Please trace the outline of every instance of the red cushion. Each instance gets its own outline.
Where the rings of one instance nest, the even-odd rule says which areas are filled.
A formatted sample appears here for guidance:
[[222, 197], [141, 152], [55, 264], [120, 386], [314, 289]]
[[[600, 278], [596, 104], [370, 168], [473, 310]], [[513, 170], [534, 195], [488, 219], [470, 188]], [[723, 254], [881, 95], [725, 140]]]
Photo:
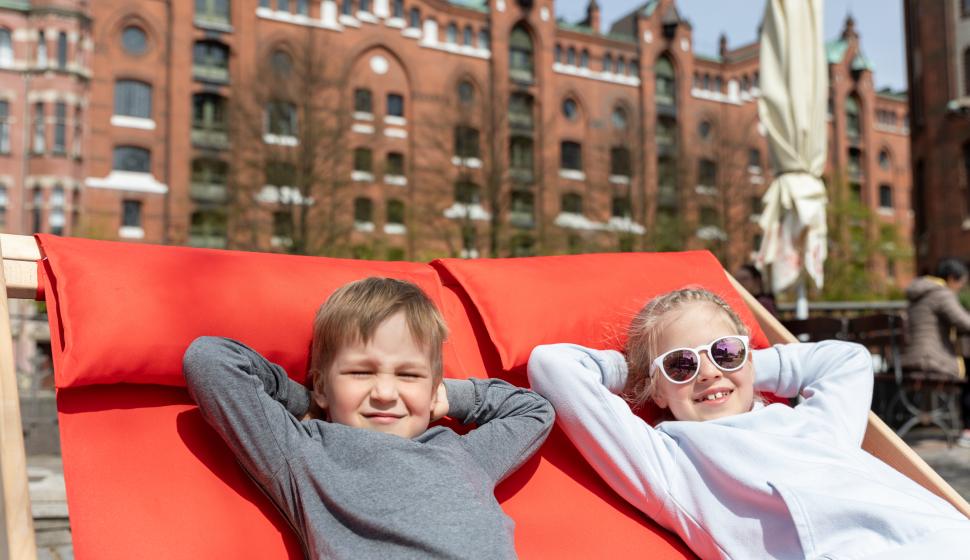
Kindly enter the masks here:
[[[39, 235], [38, 239], [45, 256], [48, 307], [57, 388], [96, 384], [133, 383], [185, 386], [181, 365], [183, 352], [193, 339], [204, 334], [235, 338], [254, 347], [301, 381], [305, 380], [314, 313], [335, 289], [350, 281], [373, 275], [406, 279], [418, 284], [441, 309], [441, 288], [435, 271], [425, 263], [379, 262], [141, 245]], [[465, 375], [451, 344], [445, 344], [444, 357], [446, 373]]]
[[462, 289], [477, 311], [497, 352], [503, 370], [520, 373], [534, 347], [541, 344], [571, 342], [598, 348], [621, 348], [625, 341], [625, 332], [632, 319], [648, 300], [657, 295], [689, 285], [700, 285], [720, 295], [738, 312], [752, 333], [752, 344], [756, 347], [768, 346], [768, 341], [750, 311], [730, 284], [720, 264], [711, 253], [704, 251], [679, 253], [649, 253], [597, 254], [509, 259], [485, 259], [477, 260], [443, 259], [432, 263], [441, 273], [443, 284], [453, 289]]

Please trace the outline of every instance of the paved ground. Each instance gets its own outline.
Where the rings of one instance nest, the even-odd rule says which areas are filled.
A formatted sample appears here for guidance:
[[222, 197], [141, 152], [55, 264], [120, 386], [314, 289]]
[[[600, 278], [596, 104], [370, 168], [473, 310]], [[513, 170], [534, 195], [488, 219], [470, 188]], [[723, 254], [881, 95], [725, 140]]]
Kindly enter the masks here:
[[[28, 470], [37, 538], [39, 560], [73, 560], [73, 553], [68, 515], [64, 492], [64, 482], [60, 458], [56, 456], [30, 456], [28, 460]], [[945, 479], [965, 498], [970, 500], [970, 448], [947, 447], [945, 440], [937, 431], [915, 432], [906, 438], [907, 442]]]

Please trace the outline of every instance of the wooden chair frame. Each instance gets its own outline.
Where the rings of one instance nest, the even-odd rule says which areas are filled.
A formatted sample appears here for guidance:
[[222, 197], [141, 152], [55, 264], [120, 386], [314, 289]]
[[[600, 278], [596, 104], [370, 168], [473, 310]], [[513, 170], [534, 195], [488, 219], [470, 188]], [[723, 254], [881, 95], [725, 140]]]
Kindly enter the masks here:
[[[26, 468], [26, 457], [22, 431], [17, 382], [13, 357], [12, 336], [8, 298], [34, 300], [38, 289], [37, 261], [43, 258], [34, 237], [0, 234], [0, 256], [2, 260], [0, 271], [0, 497], [2, 504], [0, 511], [0, 557], [15, 560], [33, 560], [37, 557]], [[910, 448], [878, 417], [870, 412], [869, 421], [862, 448], [949, 502], [970, 518], [970, 505]], [[738, 283], [729, 274], [729, 279], [752, 311], [769, 340], [774, 344], [798, 341]]]

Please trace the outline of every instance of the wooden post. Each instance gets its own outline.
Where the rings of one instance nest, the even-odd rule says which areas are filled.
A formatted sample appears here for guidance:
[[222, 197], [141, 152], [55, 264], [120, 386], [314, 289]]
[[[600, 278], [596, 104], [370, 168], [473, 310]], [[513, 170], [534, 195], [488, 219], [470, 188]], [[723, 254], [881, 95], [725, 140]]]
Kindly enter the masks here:
[[[12, 560], [25, 560], [36, 559], [36, 549], [26, 468], [26, 460], [19, 404], [19, 394], [13, 356], [12, 333], [8, 302], [6, 276], [7, 261], [3, 261], [5, 266], [0, 267], [0, 496], [2, 503], [0, 526], [0, 557]], [[36, 294], [36, 264], [30, 263], [34, 268], [34, 288]], [[0, 258], [4, 248], [0, 243]]]
[[[863, 449], [950, 503], [965, 515], [970, 518], [970, 504], [958, 493], [874, 413], [870, 411], [867, 429], [862, 445]], [[775, 343], [791, 343], [799, 341], [744, 288], [730, 274], [726, 273], [732, 284], [752, 311], [770, 342]]]

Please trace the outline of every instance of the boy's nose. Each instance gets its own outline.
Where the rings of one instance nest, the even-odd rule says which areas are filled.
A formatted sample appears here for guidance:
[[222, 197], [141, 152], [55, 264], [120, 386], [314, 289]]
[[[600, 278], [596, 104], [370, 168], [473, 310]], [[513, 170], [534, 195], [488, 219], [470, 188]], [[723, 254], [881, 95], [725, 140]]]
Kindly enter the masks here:
[[397, 392], [395, 379], [391, 376], [381, 375], [379, 373], [376, 377], [371, 393], [372, 398], [379, 400], [395, 400]]

